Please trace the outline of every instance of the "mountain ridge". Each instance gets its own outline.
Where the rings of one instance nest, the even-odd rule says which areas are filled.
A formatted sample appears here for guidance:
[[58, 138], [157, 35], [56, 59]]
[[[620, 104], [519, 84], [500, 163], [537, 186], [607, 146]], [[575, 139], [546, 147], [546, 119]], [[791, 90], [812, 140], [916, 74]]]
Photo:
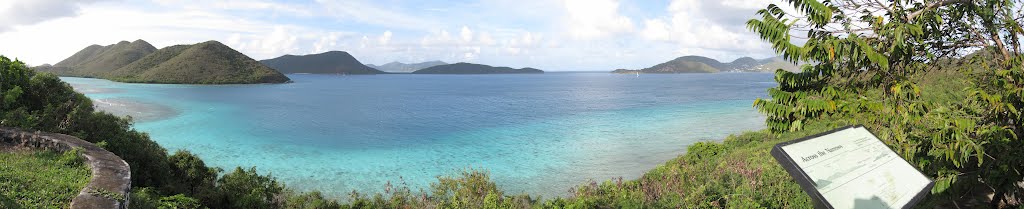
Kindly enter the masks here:
[[50, 66], [43, 65], [33, 68], [39, 71], [49, 72], [62, 76], [102, 78], [121, 82], [142, 83], [206, 84], [280, 83], [289, 82], [288, 77], [217, 41], [209, 41], [188, 45], [176, 45], [158, 49], [141, 39], [133, 42], [122, 41], [108, 46], [90, 45], [62, 61]]
[[743, 57], [733, 60], [732, 62], [724, 63], [712, 58], [692, 55], [678, 57], [672, 60], [649, 67], [638, 70], [624, 69], [618, 69], [611, 72], [614, 73], [626, 74], [639, 73], [665, 74], [682, 73], [708, 73], [731, 72], [773, 72], [777, 69], [781, 69], [793, 72], [798, 71], [799, 67], [796, 65], [777, 57], [762, 59], [756, 59], [749, 57]]
[[365, 65], [360, 62], [350, 54], [344, 51], [329, 51], [317, 54], [297, 55], [285, 55], [270, 59], [260, 61], [260, 62], [282, 73], [301, 73], [324, 74], [382, 74], [386, 72]]
[[508, 67], [496, 67], [488, 65], [462, 62], [454, 63], [455, 64], [440, 65], [422, 69], [412, 72], [412, 74], [533, 74], [544, 73], [544, 71], [537, 69], [528, 67], [524, 68], [516, 69]]
[[404, 63], [395, 61], [381, 65], [377, 65], [369, 64], [367, 66], [383, 71], [393, 73], [411, 73], [415, 71], [423, 69], [440, 65], [450, 64], [442, 61], [436, 60], [435, 61], [431, 61], [416, 63]]
[[54, 72], [59, 74], [87, 77], [98, 77], [105, 73], [127, 65], [157, 50], [154, 46], [140, 39], [133, 42], [121, 41], [115, 44], [104, 46], [94, 44], [87, 47], [64, 60], [49, 67]]

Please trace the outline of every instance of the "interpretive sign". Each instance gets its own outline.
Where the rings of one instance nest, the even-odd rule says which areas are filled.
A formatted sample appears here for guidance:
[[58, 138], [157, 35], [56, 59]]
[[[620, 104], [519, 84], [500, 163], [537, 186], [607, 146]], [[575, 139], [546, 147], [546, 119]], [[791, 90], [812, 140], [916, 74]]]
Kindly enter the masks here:
[[911, 208], [929, 192], [934, 182], [915, 168], [862, 126], [850, 126], [823, 133], [775, 145], [771, 152], [773, 156], [815, 201], [818, 208]]

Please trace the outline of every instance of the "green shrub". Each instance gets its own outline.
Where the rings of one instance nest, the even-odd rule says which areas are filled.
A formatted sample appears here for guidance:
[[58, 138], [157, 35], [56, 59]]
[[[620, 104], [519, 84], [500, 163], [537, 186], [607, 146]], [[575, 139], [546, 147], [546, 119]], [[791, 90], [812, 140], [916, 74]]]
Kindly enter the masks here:
[[212, 208], [236, 209], [258, 209], [277, 208], [277, 204], [276, 197], [283, 192], [283, 186], [278, 183], [272, 176], [264, 176], [257, 173], [254, 167], [247, 170], [237, 166], [233, 172], [226, 174], [217, 181], [217, 191], [212, 200], [206, 205]]
[[[167, 185], [165, 191], [172, 194], [183, 194], [196, 197], [208, 197], [213, 194], [215, 187], [219, 169], [207, 167], [203, 161], [196, 156], [185, 150], [180, 150], [171, 155], [168, 160], [171, 172], [171, 183]], [[212, 201], [207, 198], [206, 202]]]
[[687, 152], [685, 156], [688, 162], [694, 163], [703, 160], [707, 160], [717, 156], [722, 153], [726, 151], [724, 145], [714, 142], [706, 141], [704, 142], [698, 142], [691, 145], [687, 148]]
[[157, 209], [160, 203], [160, 196], [154, 191], [150, 188], [142, 187], [135, 187], [129, 194], [129, 208], [134, 209]]
[[160, 198], [159, 205], [158, 209], [195, 209], [204, 208], [197, 199], [185, 196], [186, 195], [178, 194], [172, 196]]
[[180, 194], [169, 196], [161, 196], [157, 191], [150, 188], [136, 188], [129, 194], [130, 201], [129, 208], [136, 209], [195, 209], [204, 208], [199, 200]]
[[68, 166], [74, 167], [82, 165], [84, 160], [82, 154], [82, 148], [77, 147], [70, 150], [63, 152], [60, 157], [58, 161], [62, 164]]
[[[775, 78], [780, 86], [768, 89], [769, 98], [756, 100], [754, 106], [768, 117], [766, 124], [775, 133], [798, 131], [808, 122], [830, 117], [859, 122], [877, 134], [881, 140], [925, 174], [938, 181], [931, 194], [952, 204], [970, 201], [980, 195], [963, 195], [972, 188], [992, 189], [993, 197], [988, 205], [999, 205], [1010, 198], [1024, 196], [1024, 191], [1017, 183], [1024, 179], [1024, 155], [1017, 154], [1024, 143], [1020, 136], [1024, 129], [1024, 60], [1020, 50], [1022, 37], [1019, 7], [1022, 1], [901, 1], [888, 5], [848, 7], [853, 1], [807, 1], [787, 1], [783, 6], [791, 6], [797, 10], [784, 10], [774, 3], [756, 13], [760, 17], [748, 21], [747, 25], [786, 59], [792, 62], [815, 63], [796, 73], [778, 70]], [[798, 44], [793, 42], [790, 33], [807, 31], [807, 37]], [[854, 29], [835, 29], [834, 25], [861, 25]], [[869, 12], [878, 10], [890, 11], [883, 13]], [[962, 41], [957, 44], [935, 44]], [[963, 39], [969, 35], [976, 39]]]
[[301, 193], [297, 194], [291, 191], [289, 191], [284, 195], [288, 197], [286, 202], [282, 208], [297, 209], [338, 209], [342, 206], [335, 200], [331, 200], [324, 197], [319, 191], [315, 191], [307, 193]]

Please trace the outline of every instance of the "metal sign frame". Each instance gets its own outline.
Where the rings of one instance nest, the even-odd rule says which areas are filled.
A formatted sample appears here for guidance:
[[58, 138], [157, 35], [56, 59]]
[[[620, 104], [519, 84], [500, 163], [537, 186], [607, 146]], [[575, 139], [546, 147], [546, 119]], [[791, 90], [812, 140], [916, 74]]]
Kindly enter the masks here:
[[[789, 153], [782, 148], [786, 146], [803, 142], [842, 131], [850, 129], [862, 128], [867, 131], [878, 140], [877, 135], [861, 125], [847, 126], [789, 141], [776, 144], [772, 149], [770, 153], [812, 199], [815, 203], [815, 208], [823, 208], [832, 209], [834, 208], [822, 194], [817, 189], [814, 182], [804, 170], [803, 168], [799, 167]], [[933, 179], [925, 175], [915, 168], [918, 174], [928, 179], [929, 183], [910, 200], [907, 204], [902, 206], [903, 209], [913, 208], [913, 206], [926, 197], [935, 183]], [[886, 146], [891, 152], [896, 153], [891, 147]], [[897, 155], [897, 157], [905, 162], [907, 161]]]

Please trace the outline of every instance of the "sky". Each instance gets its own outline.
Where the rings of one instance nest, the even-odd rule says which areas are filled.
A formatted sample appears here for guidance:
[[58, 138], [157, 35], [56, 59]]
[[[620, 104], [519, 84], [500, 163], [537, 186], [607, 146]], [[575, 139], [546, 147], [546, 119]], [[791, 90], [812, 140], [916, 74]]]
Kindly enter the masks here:
[[90, 45], [108, 45], [123, 41], [145, 40], [158, 48], [181, 44], [192, 44], [209, 40], [219, 41], [257, 60], [273, 58], [287, 54], [299, 55], [345, 50], [365, 64], [383, 64], [394, 61], [407, 63], [439, 60], [451, 63], [468, 62], [511, 67], [533, 67], [548, 71], [604, 71], [622, 68], [635, 69], [652, 66], [681, 56], [700, 55], [728, 62], [741, 57], [767, 58], [775, 56], [768, 45], [745, 27], [746, 20], [754, 18], [756, 10], [766, 7], [771, 2], [764, 0], [653, 0], [631, 1], [607, 0], [469, 0], [465, 1], [333, 0], [296, 1], [290, 0], [76, 0], [0, 0], [0, 55], [18, 59], [30, 65], [53, 64]]

